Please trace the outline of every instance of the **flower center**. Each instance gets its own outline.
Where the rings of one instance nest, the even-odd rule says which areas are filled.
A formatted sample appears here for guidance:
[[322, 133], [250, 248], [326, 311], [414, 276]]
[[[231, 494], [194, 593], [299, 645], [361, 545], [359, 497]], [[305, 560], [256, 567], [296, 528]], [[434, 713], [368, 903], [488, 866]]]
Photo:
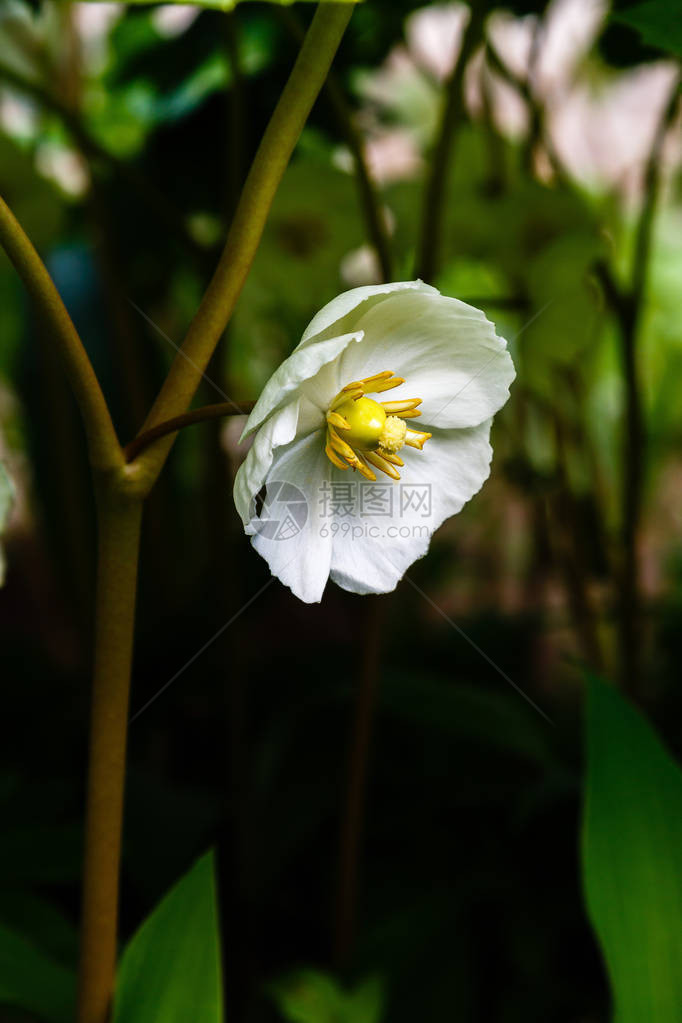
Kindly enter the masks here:
[[366, 396], [366, 392], [379, 393], [403, 384], [405, 379], [396, 376], [389, 370], [373, 376], [347, 384], [331, 402], [327, 414], [326, 454], [336, 467], [345, 470], [351, 467], [358, 470], [365, 478], [375, 481], [377, 477], [371, 467], [377, 468], [395, 480], [401, 479], [396, 467], [405, 465], [397, 453], [406, 445], [420, 450], [432, 434], [411, 430], [405, 421], [422, 415], [417, 408], [422, 399], [410, 399], [380, 402]]

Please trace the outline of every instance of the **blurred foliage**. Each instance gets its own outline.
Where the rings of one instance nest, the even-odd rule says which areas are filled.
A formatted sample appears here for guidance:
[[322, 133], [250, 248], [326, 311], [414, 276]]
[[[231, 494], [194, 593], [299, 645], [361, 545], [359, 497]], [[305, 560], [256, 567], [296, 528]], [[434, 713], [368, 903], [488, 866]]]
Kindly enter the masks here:
[[343, 990], [332, 977], [312, 970], [303, 970], [273, 986], [272, 994], [280, 1009], [283, 1019], [295, 1023], [379, 1023], [383, 1017], [382, 1010], [383, 1000], [381, 983], [375, 979], [366, 980], [351, 991]]
[[682, 772], [645, 721], [612, 688], [593, 678], [589, 685], [587, 717], [587, 774], [583, 832], [583, 852], [587, 906], [604, 951], [612, 983], [615, 1023], [636, 1023], [644, 1018], [656, 1023], [673, 1023], [678, 1019], [682, 997], [682, 940], [678, 923], [682, 909], [682, 881], [679, 866], [682, 850]]
[[120, 962], [112, 1023], [179, 1023], [191, 1019], [197, 1023], [219, 1023], [223, 1019], [220, 956], [213, 853], [203, 856], [174, 887], [144, 922], [125, 948]]
[[616, 16], [617, 20], [638, 30], [644, 42], [678, 58], [682, 58], [682, 26], [679, 9], [667, 0], [645, 0], [645, 2], [635, 4], [617, 12]]
[[[53, 961], [46, 956], [22, 934], [0, 924], [0, 1003], [25, 1010], [50, 1023], [68, 1023], [73, 1017], [75, 989], [75, 977], [73, 971]], [[29, 916], [34, 916], [32, 905], [29, 909]]]

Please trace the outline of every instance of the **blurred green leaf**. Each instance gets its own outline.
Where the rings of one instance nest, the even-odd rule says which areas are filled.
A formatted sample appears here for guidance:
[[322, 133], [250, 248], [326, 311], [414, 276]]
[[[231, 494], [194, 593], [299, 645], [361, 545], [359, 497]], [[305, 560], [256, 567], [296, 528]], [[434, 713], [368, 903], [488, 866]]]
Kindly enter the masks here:
[[209, 852], [199, 860], [163, 899], [129, 942], [123, 954], [118, 975], [113, 1022], [119, 1023], [219, 1023], [223, 1020], [220, 951], [213, 854]]
[[616, 1023], [678, 1023], [682, 1004], [682, 875], [682, 773], [647, 722], [615, 690], [593, 678], [589, 683], [587, 718], [587, 782], [583, 832], [584, 885], [590, 918], [601, 942], [611, 981]]
[[75, 987], [75, 978], [71, 971], [48, 958], [31, 942], [10, 928], [0, 924], [0, 1004], [23, 1009], [50, 1023], [69, 1023], [73, 1019]]
[[467, 740], [543, 763], [548, 758], [548, 739], [546, 725], [539, 716], [520, 701], [515, 693], [485, 691], [479, 687], [460, 684], [453, 685], [443, 680], [394, 671], [381, 692], [382, 706], [391, 712], [405, 718], [416, 726], [450, 736], [458, 741]]
[[379, 1023], [383, 1016], [384, 994], [382, 985], [378, 978], [368, 978], [351, 991], [341, 988], [333, 978], [326, 974], [309, 969], [299, 971], [282, 981], [272, 986], [271, 991], [276, 1002], [285, 1019], [294, 1023]]
[[0, 890], [0, 919], [2, 925], [22, 935], [25, 940], [32, 942], [55, 961], [71, 968], [77, 962], [78, 942], [76, 929], [60, 910], [50, 903], [28, 891], [13, 887], [7, 890]]
[[628, 25], [638, 31], [646, 44], [659, 48], [682, 58], [682, 18], [679, 5], [669, 0], [644, 0], [646, 1], [613, 14], [613, 20]]
[[[186, 5], [197, 6], [208, 9], [213, 9], [225, 11], [231, 10], [240, 2], [245, 2], [245, 0], [166, 0], [166, 2]], [[147, 5], [158, 2], [156, 0], [126, 0], [126, 2], [132, 5]], [[293, 1], [291, 0], [270, 0], [268, 2], [288, 5]], [[362, 1], [361, 0], [335, 0], [338, 2], [357, 3]], [[107, 2], [107, 0], [90, 0], [90, 2]]]
[[79, 864], [82, 845], [82, 829], [77, 825], [61, 824], [54, 826], [20, 826], [5, 831], [0, 849], [0, 875], [6, 882], [34, 884], [39, 883], [63, 883], [77, 880], [79, 876]]

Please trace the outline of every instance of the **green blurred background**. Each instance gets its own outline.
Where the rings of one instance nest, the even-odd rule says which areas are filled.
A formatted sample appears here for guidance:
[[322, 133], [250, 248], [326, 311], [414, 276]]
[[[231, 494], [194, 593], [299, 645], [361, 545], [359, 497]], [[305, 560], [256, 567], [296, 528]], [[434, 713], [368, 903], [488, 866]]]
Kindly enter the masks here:
[[[681, 751], [682, 578], [680, 440], [682, 433], [682, 203], [675, 57], [594, 0], [518, 1], [481, 17], [461, 85], [441, 217], [442, 241], [432, 279], [443, 292], [479, 304], [510, 343], [518, 374], [510, 402], [494, 423], [492, 479], [464, 511], [441, 528], [408, 584], [373, 603], [329, 586], [320, 607], [298, 603], [250, 548], [231, 500], [241, 422], [207, 423], [184, 432], [146, 509], [132, 701], [134, 713], [174, 680], [131, 724], [123, 870], [122, 933], [125, 939], [199, 852], [216, 845], [228, 1020], [328, 1020], [602, 1021], [610, 1018], [609, 984], [582, 894], [578, 828], [583, 786], [582, 701], [586, 668], [618, 682], [657, 725], [673, 751]], [[311, 5], [242, 4], [230, 15], [190, 8], [8, 1], [0, 9], [0, 190], [45, 259], [83, 338], [125, 441], [138, 431], [207, 283], [251, 157], [289, 72]], [[93, 582], [93, 513], [82, 429], [54, 351], [5, 256], [0, 254], [0, 423], [3, 451], [18, 491], [5, 543], [7, 579], [0, 596], [4, 739], [0, 783], [0, 926], [20, 933], [57, 965], [75, 963]], [[282, 183], [254, 266], [199, 400], [253, 399], [317, 310], [341, 290], [382, 277], [368, 237], [344, 116], [359, 136], [385, 214], [394, 279], [415, 276], [425, 184], [467, 7], [368, 0], [355, 13], [335, 65], [337, 104], [320, 98]], [[338, 866], [348, 761], [364, 646], [380, 646], [353, 936], [338, 937]], [[635, 313], [636, 382], [643, 427], [633, 443], [641, 470], [632, 493], [632, 399], [623, 355]], [[655, 219], [640, 292], [632, 275], [653, 173], [657, 180]], [[318, 974], [281, 981], [301, 967], [329, 973], [361, 993], [352, 1004]], [[628, 546], [638, 554], [634, 605], [623, 602]], [[2, 1020], [57, 1018], [5, 1009]], [[552, 721], [548, 721], [508, 683], [511, 678]], [[661, 123], [666, 138], [646, 169]]]

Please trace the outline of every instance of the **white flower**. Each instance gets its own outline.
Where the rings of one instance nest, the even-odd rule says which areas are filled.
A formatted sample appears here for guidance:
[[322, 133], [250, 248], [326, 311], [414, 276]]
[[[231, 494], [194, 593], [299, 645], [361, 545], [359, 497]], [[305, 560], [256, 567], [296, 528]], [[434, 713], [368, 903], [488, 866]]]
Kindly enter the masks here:
[[[390, 592], [411, 564], [426, 553], [433, 531], [472, 497], [488, 477], [492, 452], [488, 439], [493, 415], [505, 404], [515, 372], [506, 345], [480, 310], [445, 295], [418, 280], [357, 288], [338, 296], [314, 317], [298, 346], [268, 381], [246, 425], [243, 436], [255, 433], [255, 440], [235, 480], [235, 502], [254, 547], [268, 561], [271, 571], [306, 603], [320, 600], [328, 578], [354, 593]], [[265, 486], [264, 505], [256, 499]], [[418, 431], [410, 422], [421, 415]]]

